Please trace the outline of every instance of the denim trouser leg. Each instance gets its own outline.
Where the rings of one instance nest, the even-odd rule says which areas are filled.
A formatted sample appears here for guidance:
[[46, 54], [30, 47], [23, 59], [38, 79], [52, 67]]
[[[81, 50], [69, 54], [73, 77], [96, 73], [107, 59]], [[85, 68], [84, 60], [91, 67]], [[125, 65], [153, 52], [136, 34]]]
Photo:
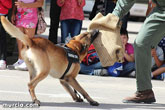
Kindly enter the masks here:
[[99, 62], [97, 63], [96, 63], [92, 65], [86, 65], [81, 63], [80, 66], [81, 67], [80, 72], [84, 73], [85, 74], [92, 75], [94, 71], [94, 69], [98, 69], [102, 68], [101, 63]]
[[73, 37], [80, 34], [80, 33], [82, 26], [82, 21], [80, 20], [73, 19], [69, 19], [67, 20], [62, 20], [61, 23], [61, 43], [65, 43], [65, 39], [69, 36], [69, 32], [72, 38]]
[[80, 20], [73, 19], [71, 23], [71, 30], [70, 31], [71, 37], [73, 37], [80, 34], [82, 26], [82, 21]]
[[135, 70], [135, 63], [133, 62], [128, 62], [123, 65], [123, 70], [120, 74], [119, 76], [128, 76], [129, 74], [130, 73]]
[[134, 43], [135, 55], [136, 74], [137, 84], [137, 90], [139, 91], [143, 91], [148, 89], [152, 89], [151, 78], [151, 47], [156, 46], [158, 43], [162, 38], [165, 34], [164, 28], [165, 26], [165, 22], [159, 20], [154, 19], [154, 16], [150, 16], [152, 17], [148, 17], [145, 21], [139, 32], [138, 37], [137, 35], [136, 39]]
[[67, 20], [62, 20], [61, 23], [61, 43], [65, 43], [65, 39], [69, 36], [69, 21]]

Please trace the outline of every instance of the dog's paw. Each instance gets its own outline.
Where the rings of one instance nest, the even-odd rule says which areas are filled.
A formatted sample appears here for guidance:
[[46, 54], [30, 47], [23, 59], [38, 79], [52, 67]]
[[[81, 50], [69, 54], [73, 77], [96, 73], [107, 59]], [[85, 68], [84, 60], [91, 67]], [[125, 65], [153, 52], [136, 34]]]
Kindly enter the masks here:
[[38, 105], [39, 107], [41, 103], [39, 100], [35, 99], [33, 102], [33, 103]]
[[81, 98], [79, 98], [74, 101], [78, 102], [83, 102], [83, 99]]
[[90, 104], [90, 105], [95, 106], [99, 106], [99, 103], [95, 101], [91, 101]]

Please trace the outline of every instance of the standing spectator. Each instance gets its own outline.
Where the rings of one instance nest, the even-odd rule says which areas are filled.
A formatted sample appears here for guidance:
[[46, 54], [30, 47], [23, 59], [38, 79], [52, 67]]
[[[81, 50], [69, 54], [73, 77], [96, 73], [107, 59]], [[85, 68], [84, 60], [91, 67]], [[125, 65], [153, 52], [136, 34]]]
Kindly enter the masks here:
[[60, 16], [61, 26], [61, 42], [64, 43], [65, 43], [67, 37], [71, 36], [72, 37], [76, 36], [76, 35], [80, 34], [80, 33], [82, 26], [82, 20], [84, 20], [84, 17], [83, 8], [85, 4], [85, 0], [57, 0], [57, 4], [61, 7], [61, 12]]
[[59, 43], [58, 42], [58, 35], [59, 21], [61, 9], [57, 4], [57, 0], [51, 0], [50, 9], [50, 26], [49, 35], [48, 39], [54, 43], [55, 44]]
[[[6, 69], [6, 48], [7, 50], [6, 43], [6, 33], [1, 23], [1, 20], [0, 22], [0, 70], [5, 69]], [[6, 16], [7, 15], [9, 10], [12, 6], [12, 0], [0, 0], [0, 16]]]
[[[156, 46], [165, 34], [164, 28], [165, 26], [165, 0], [153, 0], [156, 5], [156, 6], [152, 11], [147, 17], [144, 22], [136, 38], [134, 43], [135, 55], [136, 74], [137, 84], [137, 91], [134, 96], [125, 98], [123, 101], [125, 103], [140, 103], [142, 102], [147, 103], [151, 103], [156, 102], [155, 96], [153, 90], [152, 91], [151, 74], [151, 48]], [[113, 12], [113, 14], [117, 16], [121, 19], [131, 8], [136, 1], [137, 0], [118, 0], [117, 3], [117, 4]]]
[[[44, 0], [15, 0], [15, 4], [13, 9], [12, 16], [11, 20], [13, 24], [15, 24], [20, 30], [31, 38], [34, 37], [37, 24], [38, 20], [38, 14], [37, 16], [38, 7], [42, 7], [43, 5]], [[22, 45], [21, 41], [17, 40], [18, 48], [19, 55], [18, 60], [17, 62], [13, 64], [14, 68], [16, 69], [23, 70], [27, 70], [27, 67], [24, 61], [22, 60], [21, 53], [20, 54], [23, 45]]]

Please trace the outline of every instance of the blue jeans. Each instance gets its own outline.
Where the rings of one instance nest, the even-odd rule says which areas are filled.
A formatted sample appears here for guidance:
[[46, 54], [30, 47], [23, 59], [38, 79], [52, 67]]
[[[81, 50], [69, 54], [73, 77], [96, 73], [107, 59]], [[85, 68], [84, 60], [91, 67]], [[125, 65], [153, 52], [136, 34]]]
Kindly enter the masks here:
[[122, 70], [119, 76], [123, 76], [121, 77], [125, 76], [128, 76], [131, 72], [135, 70], [135, 63], [133, 62], [127, 62], [123, 63], [123, 72]]
[[84, 74], [91, 75], [93, 74], [95, 69], [100, 69], [104, 67], [102, 67], [100, 62], [99, 62], [91, 65], [86, 65], [81, 63], [80, 65], [81, 67], [80, 72]]
[[82, 21], [80, 20], [73, 19], [69, 19], [67, 20], [61, 20], [61, 43], [65, 43], [65, 39], [70, 35], [72, 37], [73, 37], [80, 34], [82, 26]]

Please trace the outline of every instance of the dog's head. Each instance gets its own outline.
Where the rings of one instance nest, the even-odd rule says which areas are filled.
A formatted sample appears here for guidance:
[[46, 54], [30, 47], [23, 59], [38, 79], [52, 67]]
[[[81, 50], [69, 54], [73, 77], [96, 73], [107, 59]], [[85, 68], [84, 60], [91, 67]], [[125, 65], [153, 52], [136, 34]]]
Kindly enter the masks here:
[[65, 44], [79, 55], [81, 62], [86, 55], [89, 47], [96, 37], [98, 36], [99, 32], [98, 30], [92, 30], [94, 31], [86, 32], [85, 32], [79, 35], [74, 37], [70, 40], [68, 44]]

